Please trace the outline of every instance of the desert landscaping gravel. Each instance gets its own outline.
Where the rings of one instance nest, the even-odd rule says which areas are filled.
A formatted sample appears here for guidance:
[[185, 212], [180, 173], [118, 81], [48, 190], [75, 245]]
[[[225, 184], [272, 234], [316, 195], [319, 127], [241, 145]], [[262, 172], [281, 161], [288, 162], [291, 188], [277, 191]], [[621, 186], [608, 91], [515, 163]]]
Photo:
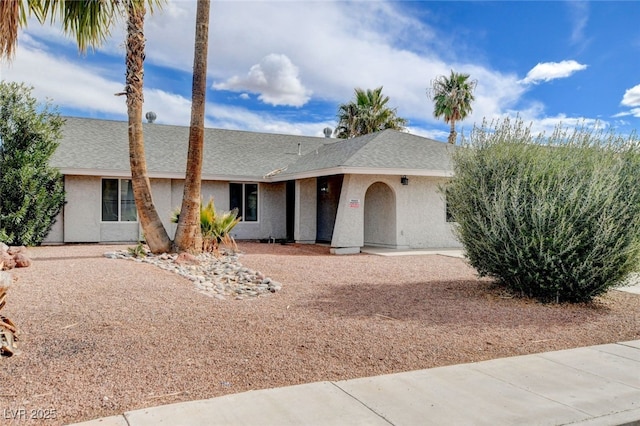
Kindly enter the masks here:
[[[369, 255], [331, 256], [326, 247], [251, 243], [240, 243], [240, 263], [282, 284], [279, 291], [241, 300], [214, 298], [202, 293], [191, 281], [153, 265], [103, 257], [105, 252], [126, 249], [126, 246], [78, 245], [29, 248], [33, 265], [13, 271], [16, 281], [9, 290], [3, 314], [19, 327], [21, 355], [0, 359], [0, 424], [64, 424], [117, 414], [145, 407], [206, 398], [251, 390], [326, 380], [340, 380], [598, 344], [640, 339], [640, 296], [613, 290], [591, 304], [569, 305], [544, 304], [512, 296], [477, 275], [462, 259], [436, 255], [385, 257]], [[24, 420], [21, 409], [28, 416], [49, 414], [50, 420]]]

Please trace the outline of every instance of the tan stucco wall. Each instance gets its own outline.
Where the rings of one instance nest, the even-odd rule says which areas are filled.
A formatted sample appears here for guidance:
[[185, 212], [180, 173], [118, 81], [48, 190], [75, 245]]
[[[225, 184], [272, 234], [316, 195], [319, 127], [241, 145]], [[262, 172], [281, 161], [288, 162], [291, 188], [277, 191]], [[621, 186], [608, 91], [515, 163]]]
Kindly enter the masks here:
[[[67, 203], [64, 208], [63, 224], [64, 236], [64, 242], [134, 242], [139, 240], [141, 236], [139, 222], [101, 222], [101, 177], [74, 176], [66, 175], [65, 180], [66, 197]], [[163, 212], [167, 209], [162, 200], [167, 192], [168, 181], [152, 181], [152, 187], [154, 202], [164, 223]], [[167, 217], [165, 225], [169, 222]]]
[[295, 181], [295, 208], [294, 233], [294, 241], [301, 243], [315, 243], [316, 237], [316, 229], [317, 185], [317, 178], [310, 178]]
[[[175, 226], [171, 223], [170, 219], [174, 206], [171, 199], [172, 189], [171, 179], [150, 179], [153, 200], [154, 204], [163, 224], [171, 239], [175, 231]], [[141, 226], [139, 230], [141, 237], [142, 235]]]
[[[365, 194], [370, 185], [379, 182], [386, 183], [395, 195], [395, 225], [390, 219], [388, 224], [393, 230], [381, 230], [379, 235], [369, 236], [373, 243], [391, 239], [384, 233], [395, 232], [396, 248], [428, 248], [461, 247], [452, 232], [452, 224], [446, 222], [444, 199], [438, 191], [438, 185], [446, 181], [442, 178], [408, 176], [409, 184], [405, 186], [400, 183], [400, 176], [345, 175], [331, 247], [346, 248], [362, 247], [364, 243], [364, 212], [367, 207], [365, 201]], [[374, 206], [378, 213], [390, 218], [394, 215], [380, 206]]]
[[364, 197], [367, 187], [373, 182], [371, 177], [358, 175], [345, 175], [343, 180], [341, 193], [331, 246], [336, 248], [353, 247], [363, 247], [364, 229], [363, 224], [364, 216], [363, 212], [364, 208]]
[[[446, 222], [444, 199], [438, 191], [438, 185], [447, 181], [443, 178], [409, 176], [409, 186], [401, 185], [399, 176], [345, 175], [331, 245], [335, 248], [358, 248], [364, 246], [366, 191], [373, 183], [382, 182], [388, 186], [394, 200], [395, 206], [384, 205], [372, 206], [367, 223], [375, 223], [374, 229], [368, 229], [368, 243], [386, 245], [390, 242], [397, 248], [422, 248], [461, 247], [452, 232], [452, 224]], [[64, 177], [68, 200], [63, 212], [47, 238], [46, 242], [134, 242], [139, 239], [139, 223], [101, 223], [101, 177], [68, 176]], [[237, 239], [247, 239], [286, 238], [286, 183], [259, 184], [259, 219], [257, 223], [246, 222], [238, 224], [232, 234]], [[317, 178], [296, 180], [295, 202], [294, 239], [299, 242], [312, 243], [316, 240]], [[175, 225], [170, 222], [171, 211], [180, 206], [182, 198], [183, 180], [151, 179], [155, 206], [170, 236], [175, 234]], [[205, 203], [213, 195], [218, 211], [227, 211], [229, 207], [229, 187], [227, 181], [203, 182], [202, 191]], [[383, 219], [371, 219], [377, 212]], [[381, 229], [386, 221], [389, 227]], [[376, 234], [376, 227], [381, 230]]]
[[[229, 211], [229, 187], [228, 182], [216, 181], [203, 181], [201, 188], [202, 199], [205, 204], [209, 201], [210, 197], [213, 197], [216, 211]], [[170, 223], [170, 218], [174, 210], [179, 210], [181, 206], [184, 188], [184, 180], [166, 180], [169, 182], [170, 194], [164, 198], [170, 206], [165, 215], [167, 218], [168, 224], [165, 225], [170, 238], [174, 238], [177, 224]], [[155, 200], [155, 190], [154, 188], [154, 202]]]
[[64, 242], [64, 206], [61, 211], [56, 217], [55, 221], [46, 237], [43, 241], [43, 244], [58, 244]]
[[[236, 239], [265, 239], [270, 237], [280, 239], [286, 237], [285, 205], [286, 201], [285, 183], [268, 184], [258, 184], [258, 222], [239, 222], [230, 234]], [[203, 202], [207, 203], [210, 197], [214, 197], [214, 204], [217, 211], [222, 212], [229, 210], [229, 181], [203, 181], [201, 190]], [[180, 207], [182, 201], [184, 180], [173, 180], [171, 184], [171, 190], [172, 210]], [[175, 233], [176, 225], [171, 223], [171, 238]]]
[[446, 222], [445, 198], [439, 191], [438, 186], [446, 183], [446, 178], [416, 177], [410, 177], [409, 185], [404, 187], [408, 189], [408, 197], [403, 197], [398, 209], [399, 231], [404, 235], [399, 235], [399, 244], [403, 244], [413, 248], [430, 248], [461, 247], [461, 243], [457, 240], [452, 231], [454, 224]]
[[[67, 195], [67, 203], [62, 214], [47, 238], [47, 243], [66, 242], [135, 242], [141, 238], [141, 230], [138, 222], [101, 222], [101, 177], [74, 176], [66, 175], [65, 180]], [[278, 239], [286, 238], [286, 198], [285, 183], [268, 184], [259, 184], [259, 205], [258, 222], [243, 222], [237, 225], [232, 234], [236, 239], [265, 239], [270, 237]], [[176, 226], [170, 220], [172, 212], [181, 205], [183, 190], [183, 180], [151, 179], [151, 185], [154, 204], [170, 237], [174, 237]], [[203, 202], [208, 202], [210, 195], [214, 198], [217, 211], [229, 211], [229, 181], [205, 181], [202, 186]]]
[[97, 177], [73, 176], [65, 176], [65, 181], [66, 197], [67, 203], [64, 208], [64, 242], [96, 242], [100, 241], [101, 204], [101, 179]]

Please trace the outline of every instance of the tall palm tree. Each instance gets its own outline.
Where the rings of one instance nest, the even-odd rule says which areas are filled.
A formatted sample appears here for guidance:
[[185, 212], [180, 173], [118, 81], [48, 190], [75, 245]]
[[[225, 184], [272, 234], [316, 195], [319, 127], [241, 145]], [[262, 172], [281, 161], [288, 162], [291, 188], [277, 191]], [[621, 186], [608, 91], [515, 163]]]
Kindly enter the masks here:
[[204, 138], [204, 120], [205, 106], [208, 42], [208, 36], [210, 0], [198, 0], [196, 16], [196, 30], [194, 48], [194, 64], [193, 69], [191, 117], [186, 172], [181, 211], [174, 241], [176, 251], [200, 251], [202, 247], [201, 220], [200, 216], [202, 164], [203, 160]]
[[437, 118], [443, 117], [445, 122], [450, 124], [450, 133], [448, 139], [448, 143], [455, 144], [457, 136], [455, 128], [455, 123], [467, 117], [472, 111], [471, 103], [474, 99], [473, 92], [478, 82], [474, 80], [469, 80], [470, 74], [455, 73], [452, 69], [450, 77], [442, 75], [433, 80], [431, 87], [427, 91], [428, 96], [434, 101], [434, 116]]
[[126, 0], [127, 14], [126, 69], [125, 90], [127, 102], [129, 151], [133, 193], [138, 215], [145, 239], [152, 253], [170, 252], [172, 248], [172, 243], [157, 211], [153, 202], [151, 189], [146, 162], [142, 121], [143, 101], [143, 82], [144, 70], [143, 66], [145, 54], [144, 19], [146, 13], [144, 1], [136, 0]]
[[382, 95], [382, 86], [373, 90], [369, 89], [365, 90], [358, 88], [355, 89], [355, 99], [345, 104], [341, 104], [338, 109], [338, 125], [335, 131], [336, 137], [345, 139], [363, 135], [386, 129], [392, 129], [404, 131], [408, 120], [398, 117], [395, 108], [389, 108], [387, 105], [390, 97]]
[[0, 57], [11, 58], [16, 48], [18, 29], [25, 26], [27, 14], [33, 13], [42, 24], [49, 18], [53, 22], [58, 18], [62, 22], [64, 31], [76, 37], [79, 50], [84, 53], [89, 45], [94, 47], [103, 42], [119, 13], [123, 11], [127, 13], [127, 46], [126, 61], [127, 69], [125, 90], [129, 124], [129, 145], [133, 192], [140, 221], [147, 242], [151, 250], [155, 253], [171, 251], [171, 242], [153, 203], [146, 165], [142, 127], [144, 39], [144, 18], [146, 11], [145, 4], [152, 8], [163, 0], [116, 0], [106, 1], [84, 0], [79, 1], [67, 0], [0, 0]]

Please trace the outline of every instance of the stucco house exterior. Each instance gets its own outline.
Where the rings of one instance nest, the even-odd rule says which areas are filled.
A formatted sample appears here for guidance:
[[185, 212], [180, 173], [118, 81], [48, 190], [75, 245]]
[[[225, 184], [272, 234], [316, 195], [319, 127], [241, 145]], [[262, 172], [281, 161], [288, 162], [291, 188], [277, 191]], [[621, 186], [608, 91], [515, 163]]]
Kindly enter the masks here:
[[[202, 194], [204, 202], [213, 196], [217, 210], [239, 209], [242, 220], [232, 231], [235, 239], [270, 239], [310, 243], [330, 243], [332, 252], [337, 254], [358, 253], [363, 246], [376, 246], [402, 249], [460, 247], [447, 220], [445, 199], [438, 189], [452, 174], [450, 145], [410, 134], [389, 130], [347, 140], [214, 129], [206, 129], [203, 169]], [[62, 140], [50, 163], [64, 174], [67, 203], [47, 238], [45, 243], [106, 242], [136, 242], [142, 238], [131, 190], [126, 122], [81, 118], [66, 118]], [[169, 234], [173, 236], [176, 226], [170, 222], [171, 212], [181, 205], [188, 141], [188, 127], [144, 123], [147, 164], [155, 204]]]

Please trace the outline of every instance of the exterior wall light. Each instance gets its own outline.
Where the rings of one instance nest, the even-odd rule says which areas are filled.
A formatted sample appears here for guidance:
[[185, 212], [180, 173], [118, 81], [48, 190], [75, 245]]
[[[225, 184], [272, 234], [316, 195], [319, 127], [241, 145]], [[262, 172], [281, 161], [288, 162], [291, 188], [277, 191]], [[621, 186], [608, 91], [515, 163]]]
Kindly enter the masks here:
[[400, 180], [402, 185], [408, 185], [409, 181], [409, 180], [406, 175], [403, 175]]

